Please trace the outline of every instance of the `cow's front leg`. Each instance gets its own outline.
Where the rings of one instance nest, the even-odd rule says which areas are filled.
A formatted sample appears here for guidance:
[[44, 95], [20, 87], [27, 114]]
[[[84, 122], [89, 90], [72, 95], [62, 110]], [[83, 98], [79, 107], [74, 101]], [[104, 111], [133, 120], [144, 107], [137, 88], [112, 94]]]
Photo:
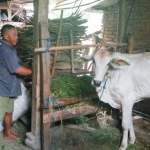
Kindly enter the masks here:
[[134, 144], [135, 140], [135, 134], [133, 124], [133, 120], [131, 120], [131, 123], [129, 131], [130, 141], [129, 142], [130, 144]]
[[130, 103], [130, 105], [125, 103], [126, 104], [122, 104], [122, 122], [123, 136], [120, 148], [118, 149], [121, 150], [126, 150], [128, 143], [128, 132], [131, 124], [132, 118], [132, 110], [133, 104], [132, 107]]

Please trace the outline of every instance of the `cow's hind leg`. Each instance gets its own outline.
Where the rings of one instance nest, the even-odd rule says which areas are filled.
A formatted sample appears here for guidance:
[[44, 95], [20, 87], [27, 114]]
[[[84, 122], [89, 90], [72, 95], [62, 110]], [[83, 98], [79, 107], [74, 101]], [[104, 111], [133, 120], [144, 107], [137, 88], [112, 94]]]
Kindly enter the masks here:
[[126, 150], [128, 143], [128, 134], [132, 120], [132, 110], [133, 104], [132, 107], [130, 103], [130, 105], [125, 103], [126, 104], [122, 104], [122, 122], [123, 136], [120, 148], [118, 149], [121, 150]]
[[134, 144], [135, 140], [135, 134], [133, 125], [133, 121], [131, 121], [131, 123], [129, 131], [130, 141], [129, 142], [130, 144]]

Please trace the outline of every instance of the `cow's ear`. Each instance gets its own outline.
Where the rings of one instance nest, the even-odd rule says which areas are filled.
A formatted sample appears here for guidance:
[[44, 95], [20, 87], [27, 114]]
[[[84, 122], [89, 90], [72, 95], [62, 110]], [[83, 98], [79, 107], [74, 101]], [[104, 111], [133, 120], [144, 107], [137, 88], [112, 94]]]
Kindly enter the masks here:
[[77, 61], [80, 62], [87, 62], [91, 60], [93, 60], [93, 55], [85, 55], [87, 56], [82, 56], [75, 59], [76, 63]]
[[110, 63], [117, 66], [126, 66], [130, 65], [127, 61], [120, 59], [113, 59], [113, 61], [112, 59]]

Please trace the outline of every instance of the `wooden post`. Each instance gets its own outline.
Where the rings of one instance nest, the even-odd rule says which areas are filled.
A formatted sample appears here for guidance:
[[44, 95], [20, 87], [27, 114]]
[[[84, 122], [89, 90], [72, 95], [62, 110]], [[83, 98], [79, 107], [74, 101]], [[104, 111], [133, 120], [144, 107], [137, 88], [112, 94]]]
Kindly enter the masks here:
[[131, 54], [133, 53], [134, 43], [134, 37], [131, 35], [129, 35], [128, 38], [128, 53]]
[[[25, 144], [29, 147], [33, 149], [40, 150], [49, 150], [50, 148], [50, 123], [47, 123], [43, 124], [41, 120], [42, 120], [42, 116], [46, 113], [48, 113], [47, 110], [43, 109], [42, 105], [42, 99], [47, 98], [49, 98], [50, 90], [50, 54], [48, 53], [34, 53], [33, 61], [33, 82], [32, 89], [33, 93], [32, 98], [32, 113], [31, 128], [31, 132], [27, 134], [27, 140], [26, 138]], [[34, 47], [40, 48], [38, 47], [42, 46], [40, 47], [46, 47], [47, 45], [47, 41], [43, 39], [49, 38], [48, 25], [48, 12], [49, 0], [34, 0], [34, 29], [34, 36], [33, 34]], [[39, 39], [41, 40], [39, 43]]]
[[[40, 54], [38, 53], [34, 53], [33, 58], [33, 66], [32, 83], [32, 101], [31, 118], [32, 118], [31, 123], [31, 132], [27, 133], [26, 132], [27, 139], [26, 137], [25, 144], [29, 147], [33, 149], [40, 150], [41, 150], [41, 116], [40, 112], [41, 104], [41, 97], [40, 88], [41, 84], [40, 79]], [[34, 18], [33, 27], [34, 25], [33, 32], [33, 46], [34, 48], [38, 48], [39, 46], [39, 28], [38, 23], [39, 21], [38, 17], [39, 1], [34, 0]]]
[[[74, 51], [75, 50], [71, 49], [71, 72], [74, 73]], [[73, 45], [73, 33], [71, 29], [70, 30], [70, 44]]]
[[[61, 14], [60, 19], [58, 31], [57, 38], [56, 46], [59, 46], [59, 42], [60, 38], [61, 28], [63, 15], [63, 10], [61, 10]], [[56, 61], [57, 55], [57, 50], [54, 55], [54, 58], [52, 68], [52, 76], [54, 74], [55, 70]]]
[[0, 22], [1, 20], [1, 9], [0, 11]]
[[119, 3], [119, 8], [118, 12], [119, 10], [118, 15], [119, 13], [118, 21], [117, 36], [117, 43], [121, 43], [125, 41], [124, 40], [125, 34], [124, 36], [125, 32], [124, 34], [125, 28], [125, 20], [126, 16], [125, 3], [126, 5], [125, 0], [120, 0]]
[[8, 8], [7, 10], [8, 14], [8, 21], [11, 21], [12, 13], [12, 9], [9, 7], [11, 7], [11, 3], [9, 1], [7, 2]]
[[[118, 12], [119, 10], [118, 15], [119, 15], [118, 20], [117, 35], [117, 43], [122, 43], [126, 41], [124, 41], [125, 35], [125, 28], [126, 14], [126, 10], [125, 8], [126, 4], [126, 0], [119, 0], [119, 8]], [[116, 109], [112, 109], [112, 114], [113, 120], [114, 118], [116, 122], [118, 121], [119, 113], [120, 112]], [[121, 50], [122, 49], [118, 48], [116, 50], [121, 52]]]
[[[41, 56], [41, 93], [42, 93], [41, 97], [42, 103], [41, 108], [41, 112], [42, 118], [45, 113], [49, 112], [49, 109], [44, 109], [43, 106], [44, 101], [43, 100], [48, 98], [49, 100], [50, 92], [50, 54], [48, 53], [42, 53]], [[50, 121], [49, 123], [41, 124], [42, 130], [42, 150], [49, 150], [50, 148]], [[41, 34], [41, 35], [40, 39], [44, 39], [49, 37], [48, 26], [48, 22], [40, 22]], [[47, 45], [46, 41], [42, 40], [41, 42], [42, 46], [46, 46]]]

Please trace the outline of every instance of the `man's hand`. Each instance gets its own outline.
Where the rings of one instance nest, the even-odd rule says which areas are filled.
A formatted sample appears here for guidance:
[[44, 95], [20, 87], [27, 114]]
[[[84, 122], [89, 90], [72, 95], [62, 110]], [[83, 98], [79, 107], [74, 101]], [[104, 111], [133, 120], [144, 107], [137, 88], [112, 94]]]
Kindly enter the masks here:
[[15, 73], [19, 74], [20, 75], [28, 75], [32, 74], [32, 70], [26, 67], [26, 66], [22, 66], [16, 70]]

